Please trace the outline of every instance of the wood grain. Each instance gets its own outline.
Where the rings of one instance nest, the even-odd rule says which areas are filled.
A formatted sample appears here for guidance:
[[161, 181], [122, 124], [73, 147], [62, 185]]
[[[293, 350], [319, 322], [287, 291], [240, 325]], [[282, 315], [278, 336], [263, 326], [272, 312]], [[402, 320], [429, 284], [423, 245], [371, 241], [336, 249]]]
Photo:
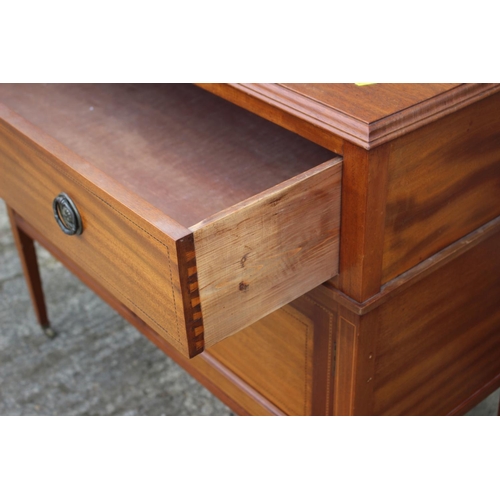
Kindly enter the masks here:
[[500, 214], [500, 101], [500, 94], [496, 94], [433, 124], [429, 125], [394, 142], [390, 147], [386, 218], [384, 234], [383, 283], [387, 282]]
[[498, 257], [500, 249], [500, 233], [496, 232], [488, 239], [483, 241], [391, 299], [369, 314], [379, 314], [380, 327], [377, 342], [377, 353], [374, 398], [374, 414], [392, 414], [437, 415], [450, 413], [463, 402], [494, 380], [500, 381], [500, 263]]
[[[20, 132], [14, 131], [4, 122], [0, 122], [0, 168], [2, 176], [0, 195], [21, 217], [28, 221], [49, 240], [74, 260], [105, 288], [114, 294], [149, 325], [174, 344], [186, 355], [196, 354], [189, 349], [200, 344], [190, 340], [195, 332], [186, 331], [184, 305], [183, 293], [189, 293], [189, 289], [181, 289], [176, 247], [176, 240], [193, 238], [187, 229], [179, 239], [179, 227], [174, 223], [171, 227], [172, 238], [167, 231], [161, 232], [141, 219], [127, 207], [108, 195], [95, 184], [91, 183], [70, 166], [78, 163], [78, 158], [66, 156], [67, 163], [25, 138]], [[61, 192], [65, 192], [72, 198], [82, 216], [83, 232], [80, 236], [66, 236], [54, 220], [52, 212], [52, 200]]]
[[210, 346], [286, 304], [338, 273], [338, 251], [340, 216], [340, 187], [342, 160], [337, 158], [319, 166], [218, 215], [190, 228], [194, 233], [198, 270], [199, 291], [202, 305], [206, 347]]
[[500, 216], [491, 221], [465, 236], [424, 261], [383, 285], [379, 293], [372, 296], [362, 303], [354, 300], [343, 293], [332, 284], [330, 280], [324, 284], [325, 293], [330, 300], [361, 316], [366, 314], [390, 300], [396, 295], [410, 287], [468, 251], [477, 245], [488, 239], [500, 231]]
[[[17, 141], [19, 151], [25, 148], [37, 157], [41, 156], [55, 168], [57, 167], [65, 176], [72, 178], [86, 189], [91, 191], [93, 186], [97, 186], [103, 200], [108, 204], [112, 205], [115, 200], [124, 207], [127, 217], [138, 224], [145, 220], [154, 237], [160, 238], [166, 233], [175, 240], [180, 239], [187, 234], [186, 228], [139, 196], [132, 190], [128, 189], [94, 165], [89, 162], [33, 124], [1, 103], [0, 104], [0, 126], [3, 134], [8, 134], [10, 140]], [[3, 182], [0, 187], [3, 193], [7, 188], [7, 183]]]
[[445, 92], [458, 88], [461, 84], [430, 83], [426, 84], [396, 83], [380, 83], [360, 86], [350, 83], [338, 83], [334, 84], [328, 83], [281, 83], [280, 86], [293, 91], [300, 95], [313, 100], [367, 124], [375, 122], [436, 97]]
[[452, 409], [446, 416], [459, 416], [464, 415], [476, 406], [485, 399], [493, 392], [500, 387], [500, 374], [492, 379], [491, 379], [484, 385], [471, 395], [460, 402], [459, 405]]
[[334, 390], [336, 307], [323, 292], [323, 287], [319, 287], [263, 318], [249, 327], [215, 345], [207, 351], [230, 370], [288, 415], [331, 415], [333, 411]]
[[198, 88], [188, 84], [150, 85], [16, 85], [0, 84], [0, 101], [111, 178], [162, 212], [187, 228], [225, 209], [308, 170], [332, 158], [331, 152]]
[[283, 412], [250, 386], [220, 363], [217, 359], [205, 352], [191, 359], [181, 354], [177, 348], [167, 341], [133, 312], [117, 299], [115, 295], [102, 286], [77, 264], [28, 223], [15, 214], [16, 223], [21, 226], [23, 231], [28, 237], [37, 241], [51, 253], [77, 277], [146, 337], [190, 374], [211, 391], [222, 401], [237, 413], [243, 415], [283, 415]]
[[372, 415], [372, 409], [376, 350], [377, 326], [377, 318], [373, 315], [369, 317], [361, 317], [340, 306], [338, 310], [338, 322], [336, 326], [337, 345], [336, 356], [334, 414], [346, 416], [353, 415]]
[[282, 106], [279, 98], [275, 98], [271, 93], [261, 93], [252, 89], [248, 86], [225, 84], [208, 84], [198, 83], [196, 85], [218, 96], [276, 124], [336, 153], [341, 155], [343, 150], [344, 140], [339, 136], [332, 133], [313, 121], [303, 117], [301, 113], [294, 113], [293, 109], [290, 109], [286, 106]]
[[322, 285], [289, 304], [312, 320], [314, 326], [313, 359], [312, 394], [311, 415], [332, 415], [334, 400], [334, 379], [336, 359], [336, 340], [337, 314], [338, 308], [336, 303], [332, 301], [327, 289]]
[[[337, 339], [335, 385], [336, 414], [378, 414], [383, 405], [395, 404], [394, 408], [382, 410], [383, 414], [464, 414], [500, 385], [500, 367], [493, 367], [489, 372], [483, 370], [482, 363], [499, 357], [500, 301], [497, 291], [500, 280], [497, 256], [500, 250], [500, 216], [385, 285], [379, 293], [360, 304], [336, 289], [321, 287], [328, 300], [337, 304], [339, 323], [335, 328]], [[411, 401], [416, 389], [412, 384], [422, 376], [420, 391], [435, 391], [429, 401]], [[449, 379], [467, 380], [467, 384], [448, 390], [448, 377], [439, 375], [450, 370], [457, 370]], [[427, 385], [440, 378], [440, 386], [426, 389]], [[481, 351], [483, 341], [487, 346], [477, 359], [471, 357]], [[434, 355], [434, 345], [442, 344], [438, 353]], [[406, 353], [398, 343], [403, 337]], [[415, 407], [403, 409], [403, 405], [414, 403]], [[381, 386], [385, 388], [378, 393], [373, 390]]]
[[216, 345], [207, 351], [229, 369], [288, 415], [311, 415], [313, 358], [314, 346], [314, 324], [312, 319], [297, 311], [294, 307], [285, 306]]
[[10, 223], [14, 241], [16, 246], [21, 263], [25, 279], [34, 309], [35, 314], [39, 323], [43, 327], [48, 327], [49, 323], [42, 285], [34, 243], [32, 239], [17, 226], [15, 218], [15, 212], [7, 205], [7, 211]]
[[[225, 209], [194, 226], [196, 246], [191, 231], [149, 202], [153, 200], [172, 171], [162, 167], [163, 177], [157, 175], [155, 164], [145, 169], [127, 149], [124, 141], [133, 136], [136, 122], [141, 122], [141, 112], [159, 119], [151, 109], [152, 103], [136, 96], [136, 107], [123, 102], [133, 88], [124, 87], [116, 95], [107, 87], [89, 90], [88, 86], [34, 87], [28, 86], [27, 108], [20, 107], [47, 130], [99, 163], [99, 168], [90, 164], [56, 140], [9, 109], [0, 105], [0, 154], [4, 181], [0, 194], [27, 221], [59, 248], [67, 253], [94, 278], [111, 291], [142, 319], [187, 355], [194, 356], [210, 345], [250, 324], [336, 274], [338, 270], [338, 243], [341, 161], [338, 157], [231, 206], [227, 207], [230, 197], [221, 197]], [[252, 170], [251, 182], [243, 180], [238, 184], [249, 188], [238, 193], [246, 195], [263, 185], [252, 179], [265, 178], [264, 185], [297, 171], [302, 172], [307, 163], [317, 158], [332, 157], [331, 153], [283, 131], [270, 131], [252, 116], [231, 105], [225, 114], [222, 102], [221, 115], [213, 122], [205, 122], [210, 161], [202, 162], [205, 176], [213, 175], [212, 166], [226, 160], [236, 176], [244, 170], [230, 161], [231, 155]], [[189, 152], [196, 149], [191, 142], [200, 131], [193, 108], [174, 107], [170, 121], [172, 137], [161, 146], [161, 151], [167, 151], [177, 174], [180, 162], [195, 163]], [[82, 216], [84, 230], [81, 236], [72, 239], [61, 232], [52, 218], [52, 199], [61, 192], [67, 193], [76, 204]], [[189, 203], [195, 206], [210, 205], [211, 192], [200, 195], [205, 186], [201, 177], [190, 179], [177, 175], [192, 198]], [[95, 122], [81, 110], [83, 96], [91, 98], [97, 109], [105, 108]], [[173, 89], [153, 88], [152, 93], [172, 92], [171, 98], [185, 97], [183, 86]], [[189, 114], [196, 134], [181, 128], [183, 114]], [[237, 127], [242, 135], [218, 137], [224, 128]], [[195, 88], [203, 104], [217, 98]], [[17, 93], [7, 85], [3, 93], [16, 104]], [[129, 190], [121, 185], [121, 174], [134, 180]], [[60, 115], [44, 108], [49, 103], [62, 110]], [[46, 98], [41, 107], [35, 106], [36, 96]], [[105, 129], [108, 142], [95, 137]], [[219, 183], [221, 191], [235, 176]], [[280, 167], [269, 175], [269, 163]], [[198, 286], [199, 276], [204, 276], [205, 287]], [[175, 199], [162, 207], [163, 210], [175, 205]], [[205, 106], [203, 110], [210, 116], [217, 115]], [[178, 128], [175, 121], [176, 112], [180, 114]], [[222, 117], [224, 127], [215, 126]], [[197, 190], [189, 189], [195, 183], [199, 183]], [[193, 103], [187, 97], [184, 106]], [[113, 130], [114, 119], [120, 120]]]
[[388, 148], [383, 146], [368, 152], [356, 146], [346, 143], [344, 150], [344, 164], [342, 184], [342, 210], [339, 287], [341, 291], [357, 301], [361, 302], [379, 292], [381, 286], [383, 250], [383, 232], [385, 220]]
[[316, 142], [341, 154], [340, 148], [342, 139], [365, 149], [371, 149], [454, 112], [499, 91], [500, 84], [378, 84], [371, 86], [358, 87], [353, 84], [201, 84], [202, 87], [270, 120], [289, 128], [315, 142], [311, 132], [311, 126], [318, 130]]
[[[295, 299], [337, 272], [341, 158], [330, 160], [333, 155], [197, 88], [160, 86], [99, 86], [90, 94], [87, 86], [36, 87], [19, 97], [15, 86], [0, 86], [0, 95], [45, 133], [0, 104], [0, 195], [14, 207], [17, 227], [43, 244], [147, 336], [240, 414], [459, 414], [500, 384], [500, 234], [499, 230], [500, 98], [498, 85], [367, 87], [360, 91], [350, 87], [252, 84], [203, 86], [242, 107], [344, 155], [340, 265], [335, 292], [322, 287]], [[52, 198], [65, 189], [82, 209], [84, 232], [79, 238], [63, 236], [49, 213]], [[159, 326], [179, 324], [190, 331], [179, 351], [191, 355], [242, 329], [190, 361], [179, 355], [176, 333], [164, 334]], [[50, 109], [63, 102], [62, 110], [51, 116]], [[153, 166], [147, 176], [142, 175], [148, 162]], [[84, 241], [84, 248], [77, 249], [74, 241]]]

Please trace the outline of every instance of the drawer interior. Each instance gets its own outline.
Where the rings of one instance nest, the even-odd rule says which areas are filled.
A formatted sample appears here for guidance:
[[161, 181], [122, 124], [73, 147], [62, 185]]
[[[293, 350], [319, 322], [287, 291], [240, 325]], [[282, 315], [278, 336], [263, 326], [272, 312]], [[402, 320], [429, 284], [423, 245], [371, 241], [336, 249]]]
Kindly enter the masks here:
[[0, 89], [0, 101], [86, 160], [184, 226], [189, 227], [219, 212], [301, 173], [334, 157], [333, 153], [192, 85], [182, 84], [44, 84], [2, 85]]
[[[191, 356], [246, 327], [337, 274], [340, 216], [340, 181], [343, 158], [191, 84], [16, 85], [2, 84], [0, 88], [0, 172], [6, 183], [0, 190], [7, 203], [66, 255], [70, 256], [90, 275], [166, 339], [176, 344], [180, 351]], [[68, 193], [81, 211], [84, 231], [74, 238], [64, 235], [52, 218], [52, 201], [61, 191]]]

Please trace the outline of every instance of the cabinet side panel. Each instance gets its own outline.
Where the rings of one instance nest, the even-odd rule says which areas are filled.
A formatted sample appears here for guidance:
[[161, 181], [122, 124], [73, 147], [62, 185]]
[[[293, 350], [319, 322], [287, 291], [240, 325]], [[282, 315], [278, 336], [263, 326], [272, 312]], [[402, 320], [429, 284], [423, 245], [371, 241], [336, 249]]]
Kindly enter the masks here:
[[500, 101], [500, 93], [487, 98], [392, 142], [389, 159], [388, 188], [384, 242], [383, 283], [387, 282], [494, 218], [500, 214]]
[[500, 381], [500, 258], [500, 234], [497, 233], [394, 297], [369, 314], [378, 314], [379, 332], [376, 349], [377, 353], [374, 382], [374, 414], [399, 415], [440, 415], [450, 413], [462, 403], [496, 380]]

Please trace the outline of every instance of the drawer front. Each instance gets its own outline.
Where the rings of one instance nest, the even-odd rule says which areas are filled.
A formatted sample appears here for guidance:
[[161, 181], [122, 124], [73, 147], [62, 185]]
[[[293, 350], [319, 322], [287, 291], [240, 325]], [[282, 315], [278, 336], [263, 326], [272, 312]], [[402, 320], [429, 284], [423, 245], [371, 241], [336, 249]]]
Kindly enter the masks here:
[[[341, 158], [337, 157], [276, 185], [188, 228], [183, 226], [130, 190], [19, 116], [0, 104], [0, 196], [27, 222], [148, 325], [186, 356], [193, 357], [208, 347], [248, 326], [338, 274], [338, 249], [339, 245]], [[60, 193], [66, 193], [73, 201], [81, 216], [83, 228], [82, 234], [69, 236], [63, 232], [54, 218], [52, 203]]]
[[[0, 196], [22, 217], [146, 323], [185, 354], [189, 351], [178, 264], [176, 242], [149, 225], [129, 209], [93, 185], [58, 159], [0, 125], [0, 169], [1, 175]], [[63, 233], [53, 216], [52, 200], [62, 192], [66, 193], [73, 201], [81, 215], [83, 228], [82, 234], [70, 236]]]

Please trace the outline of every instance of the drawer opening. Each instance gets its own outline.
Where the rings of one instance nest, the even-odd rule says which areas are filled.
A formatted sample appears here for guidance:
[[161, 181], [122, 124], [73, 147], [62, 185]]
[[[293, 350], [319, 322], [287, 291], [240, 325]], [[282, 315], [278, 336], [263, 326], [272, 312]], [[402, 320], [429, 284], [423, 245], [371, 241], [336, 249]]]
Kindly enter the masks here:
[[[195, 86], [184, 84], [105, 84], [101, 85], [79, 84], [18, 85], [2, 84], [0, 88], [0, 170], [5, 182], [0, 194], [21, 216], [76, 262], [143, 320], [187, 356], [193, 356], [222, 339], [237, 332], [337, 274], [340, 215], [340, 185], [342, 157]], [[46, 209], [60, 192], [68, 193], [78, 207], [83, 220], [83, 234], [73, 238], [64, 237]]]
[[101, 84], [34, 84], [12, 85], [0, 85], [0, 101], [86, 160], [184, 226], [189, 227], [217, 213], [334, 157], [333, 153], [199, 88], [186, 84]]

